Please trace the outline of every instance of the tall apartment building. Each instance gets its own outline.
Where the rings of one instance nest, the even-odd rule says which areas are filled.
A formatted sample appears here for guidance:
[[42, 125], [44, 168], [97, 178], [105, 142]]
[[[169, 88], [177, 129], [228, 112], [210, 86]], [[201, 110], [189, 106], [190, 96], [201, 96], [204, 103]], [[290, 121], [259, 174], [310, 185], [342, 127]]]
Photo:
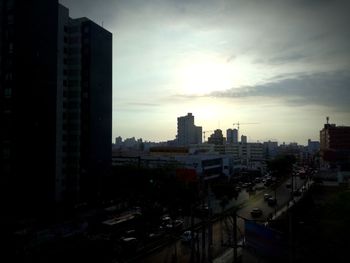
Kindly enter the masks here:
[[56, 203], [77, 203], [97, 194], [98, 176], [108, 173], [111, 161], [112, 69], [112, 34], [87, 18], [71, 19], [68, 14], [68, 9], [60, 5], [55, 1], [40, 0], [36, 1], [0, 0], [0, 7], [0, 84], [0, 123], [2, 123], [0, 133], [0, 172], [2, 179], [0, 191], [6, 199], [8, 204], [30, 210], [34, 207], [40, 209]]
[[256, 162], [261, 162], [265, 160], [263, 144], [259, 143], [236, 143], [234, 144], [226, 144], [225, 147], [225, 153], [231, 155], [236, 159], [239, 159], [241, 164], [246, 165], [250, 165]]
[[198, 126], [195, 126], [194, 121], [194, 117], [191, 112], [186, 115], [187, 116], [182, 116], [177, 118], [177, 141], [178, 145], [183, 146], [202, 143], [202, 127]]
[[238, 130], [236, 129], [227, 129], [226, 133], [227, 137], [227, 143], [231, 144], [234, 143], [238, 143]]

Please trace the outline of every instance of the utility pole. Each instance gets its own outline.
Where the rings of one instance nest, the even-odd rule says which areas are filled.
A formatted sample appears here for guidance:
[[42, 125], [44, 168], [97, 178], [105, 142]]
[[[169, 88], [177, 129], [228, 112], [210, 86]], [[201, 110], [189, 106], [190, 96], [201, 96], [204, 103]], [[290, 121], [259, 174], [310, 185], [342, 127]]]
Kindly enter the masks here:
[[211, 191], [210, 182], [208, 181], [208, 217], [208, 261], [211, 262], [212, 262], [212, 252], [213, 248], [212, 235], [212, 224], [211, 220], [212, 212], [211, 195]]
[[237, 249], [238, 246], [237, 241], [237, 211], [238, 210], [234, 209], [233, 216], [233, 262], [236, 263], [238, 262]]
[[194, 215], [193, 217], [194, 204], [191, 204], [191, 243], [190, 241], [191, 247], [191, 253], [190, 262], [193, 263], [194, 263], [194, 254], [195, 250], [194, 235]]

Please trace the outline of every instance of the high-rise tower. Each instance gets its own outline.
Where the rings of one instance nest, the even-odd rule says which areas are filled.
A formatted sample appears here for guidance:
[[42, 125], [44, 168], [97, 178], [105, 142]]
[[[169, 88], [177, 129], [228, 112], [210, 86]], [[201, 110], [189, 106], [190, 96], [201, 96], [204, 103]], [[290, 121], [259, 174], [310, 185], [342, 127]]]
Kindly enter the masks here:
[[54, 1], [40, 0], [36, 1], [0, 0], [0, 124], [0, 150], [1, 198], [9, 208], [16, 207], [16, 211], [34, 212], [58, 203], [76, 203], [94, 196], [98, 190], [93, 186], [98, 185], [98, 177], [108, 173], [111, 156], [112, 75], [112, 34], [86, 18], [78, 19], [71, 19], [68, 14], [68, 9]]
[[196, 126], [195, 127], [194, 121], [194, 117], [192, 113], [188, 113], [187, 116], [178, 117], [177, 120], [177, 139], [178, 145], [185, 146], [185, 145], [202, 143], [202, 127]]

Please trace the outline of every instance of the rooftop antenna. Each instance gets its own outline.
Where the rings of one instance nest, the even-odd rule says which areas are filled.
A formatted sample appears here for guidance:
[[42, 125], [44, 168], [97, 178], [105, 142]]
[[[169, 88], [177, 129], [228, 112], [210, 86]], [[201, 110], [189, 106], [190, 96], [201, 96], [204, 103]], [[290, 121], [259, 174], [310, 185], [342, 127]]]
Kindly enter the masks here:
[[327, 124], [329, 124], [329, 116], [326, 117]]

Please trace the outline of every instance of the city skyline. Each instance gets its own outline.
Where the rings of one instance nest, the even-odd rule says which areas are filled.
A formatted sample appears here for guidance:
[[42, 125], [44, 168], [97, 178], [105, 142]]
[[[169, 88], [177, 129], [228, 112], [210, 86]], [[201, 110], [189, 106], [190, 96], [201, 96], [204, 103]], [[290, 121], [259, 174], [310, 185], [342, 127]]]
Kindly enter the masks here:
[[164, 141], [174, 139], [176, 134], [176, 118], [191, 111], [196, 118], [196, 125], [204, 127], [202, 131], [233, 128], [233, 123], [256, 122], [260, 124], [240, 126], [240, 134], [248, 135], [248, 140], [255, 141], [273, 140], [305, 144], [308, 139], [319, 140], [319, 132], [325, 122], [326, 116], [330, 116], [330, 121], [339, 125], [350, 125], [350, 107], [347, 101], [350, 94], [349, 49], [350, 37], [347, 27], [350, 19], [347, 15], [349, 4], [345, 1], [254, 1], [114, 1], [105, 1], [101, 4], [94, 1], [61, 0], [60, 2], [70, 8], [72, 17], [88, 16], [113, 33], [113, 138], [120, 136], [124, 138], [135, 136], [150, 141]]

